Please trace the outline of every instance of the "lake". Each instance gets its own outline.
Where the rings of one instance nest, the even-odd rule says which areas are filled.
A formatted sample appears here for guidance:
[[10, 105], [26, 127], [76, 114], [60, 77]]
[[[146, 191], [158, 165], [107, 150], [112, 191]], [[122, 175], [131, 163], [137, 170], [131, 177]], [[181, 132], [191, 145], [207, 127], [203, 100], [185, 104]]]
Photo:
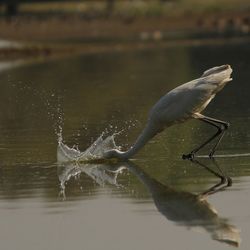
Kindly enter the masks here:
[[[0, 63], [0, 209], [1, 222], [0, 229], [1, 249], [7, 250], [20, 249], [84, 249], [88, 250], [111, 249], [228, 249], [237, 246], [241, 249], [248, 249], [250, 224], [250, 114], [250, 89], [249, 85], [250, 71], [249, 44], [245, 42], [234, 44], [201, 45], [172, 45], [171, 47], [92, 54], [37, 62]], [[150, 107], [164, 94], [180, 84], [199, 77], [207, 68], [223, 64], [230, 64], [233, 69], [233, 81], [226, 86], [207, 107], [203, 114], [230, 122], [231, 125], [215, 154], [229, 156], [216, 158], [216, 162], [206, 158], [198, 158], [200, 164], [181, 159], [182, 154], [187, 153], [214, 133], [214, 129], [197, 120], [192, 120], [169, 128], [154, 138], [129, 162], [103, 164], [99, 163], [87, 164], [71, 162], [61, 164], [57, 162], [58, 133], [62, 134], [63, 142], [69, 146], [84, 151], [104, 132], [104, 137], [115, 133], [115, 143], [125, 149], [130, 147], [144, 126]], [[219, 173], [219, 168], [233, 179], [233, 186], [218, 186], [218, 192], [213, 192], [213, 186], [221, 181], [211, 172], [207, 171], [206, 167]], [[199, 194], [207, 192], [212, 193], [205, 199], [200, 199]], [[205, 156], [209, 151], [209, 145], [200, 153]]]

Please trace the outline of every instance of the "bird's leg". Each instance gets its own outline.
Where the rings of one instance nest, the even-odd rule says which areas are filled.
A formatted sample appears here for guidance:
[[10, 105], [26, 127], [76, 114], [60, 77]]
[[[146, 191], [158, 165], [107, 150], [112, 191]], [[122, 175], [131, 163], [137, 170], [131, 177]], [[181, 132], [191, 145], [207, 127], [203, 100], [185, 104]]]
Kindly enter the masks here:
[[225, 133], [225, 129], [224, 131], [223, 129], [219, 137], [219, 138], [211, 150], [209, 154], [209, 158], [213, 158], [213, 156], [215, 152], [215, 151], [217, 148]]
[[210, 142], [220, 134], [221, 134], [221, 132], [218, 128], [218, 131], [211, 137], [198, 147], [191, 151], [189, 154], [185, 155], [182, 156], [183, 159], [189, 159], [189, 160], [193, 159], [195, 154], [202, 148]]
[[[217, 142], [216, 142], [214, 146], [211, 150], [209, 154], [209, 157], [212, 158], [215, 152], [215, 151], [217, 148], [223, 137], [225, 132], [228, 128], [230, 124], [227, 122], [226, 122], [219, 120], [213, 118], [207, 117], [204, 116], [204, 117], [200, 119], [203, 120], [203, 121], [208, 123], [216, 127], [217, 127], [218, 131], [220, 131], [220, 137], [218, 134], [219, 138]], [[220, 125], [217, 125], [218, 124]]]
[[217, 128], [217, 132], [211, 137], [203, 143], [198, 147], [191, 151], [191, 153], [182, 156], [183, 159], [193, 159], [195, 154], [201, 149], [213, 140], [220, 135], [219, 139], [211, 150], [209, 156], [211, 158], [212, 158], [214, 153], [220, 142], [224, 134], [225, 130], [229, 127], [229, 123], [223, 121], [208, 117], [202, 115], [202, 116], [197, 119], [201, 119], [200, 120], [207, 123]]

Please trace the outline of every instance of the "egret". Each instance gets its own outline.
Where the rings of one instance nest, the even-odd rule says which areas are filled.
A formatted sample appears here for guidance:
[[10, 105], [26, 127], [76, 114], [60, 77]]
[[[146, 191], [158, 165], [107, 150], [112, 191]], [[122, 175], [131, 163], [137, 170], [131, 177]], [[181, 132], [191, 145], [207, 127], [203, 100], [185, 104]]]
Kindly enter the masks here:
[[124, 152], [114, 149], [105, 152], [104, 157], [108, 159], [112, 158], [116, 158], [121, 160], [125, 160], [130, 158], [134, 155], [151, 139], [166, 128], [178, 123], [181, 123], [192, 118], [197, 119], [210, 125], [217, 128], [217, 132], [203, 143], [194, 149], [188, 154], [182, 156], [183, 159], [193, 159], [196, 153], [202, 148], [216, 138], [218, 139], [214, 146], [212, 148], [208, 156], [212, 158], [225, 132], [229, 126], [228, 122], [223, 121], [202, 115], [201, 113], [215, 96], [226, 84], [232, 80], [231, 76], [232, 70], [231, 65], [223, 65], [214, 67], [205, 71], [200, 78], [188, 82], [177, 87], [166, 94], [153, 106], [149, 113], [147, 123], [144, 129], [137, 139], [133, 146], [128, 150]]

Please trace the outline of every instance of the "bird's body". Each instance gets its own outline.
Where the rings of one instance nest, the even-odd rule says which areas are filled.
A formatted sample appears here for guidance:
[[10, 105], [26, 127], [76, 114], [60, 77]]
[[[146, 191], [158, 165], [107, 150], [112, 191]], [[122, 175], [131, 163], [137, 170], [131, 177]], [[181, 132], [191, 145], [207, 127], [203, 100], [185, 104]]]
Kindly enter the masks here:
[[[154, 105], [150, 111], [147, 123], [143, 131], [138, 138], [133, 146], [128, 151], [124, 152], [113, 150], [107, 152], [104, 158], [114, 158], [127, 159], [136, 153], [153, 137], [164, 129], [177, 123], [180, 123], [192, 118], [198, 118], [216, 127], [221, 130], [221, 125], [227, 127], [227, 123], [201, 115], [201, 113], [215, 96], [225, 85], [227, 83], [233, 79], [230, 78], [232, 71], [230, 65], [224, 65], [212, 68], [204, 72], [200, 78], [191, 81], [177, 87], [166, 94]], [[191, 154], [196, 153], [202, 146], [192, 151]], [[216, 137], [223, 132], [222, 131], [215, 136]], [[211, 138], [206, 144], [215, 138]], [[220, 125], [216, 125], [218, 122]]]
[[150, 112], [149, 117], [149, 123], [151, 120], [155, 122], [160, 125], [164, 125], [166, 127], [170, 126], [176, 123], [182, 122], [190, 118], [196, 118], [197, 114], [204, 110], [209, 103], [214, 97], [217, 92], [228, 82], [231, 81], [230, 75], [232, 71], [230, 67], [226, 65], [221, 67], [225, 70], [219, 72], [215, 74], [213, 72], [205, 76], [186, 83], [172, 90], [162, 97], [153, 107]]

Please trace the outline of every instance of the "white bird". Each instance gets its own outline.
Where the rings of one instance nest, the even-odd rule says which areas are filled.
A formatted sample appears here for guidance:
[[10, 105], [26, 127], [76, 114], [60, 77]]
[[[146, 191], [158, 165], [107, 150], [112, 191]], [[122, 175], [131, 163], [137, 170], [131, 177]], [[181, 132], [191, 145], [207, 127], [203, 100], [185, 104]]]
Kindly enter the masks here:
[[137, 139], [134, 145], [130, 149], [125, 152], [120, 151], [116, 149], [110, 150], [104, 154], [104, 158], [117, 158], [123, 160], [129, 159], [134, 155], [151, 139], [157, 134], [161, 132], [166, 128], [178, 123], [180, 123], [192, 118], [198, 119], [217, 128], [217, 132], [210, 138], [186, 155], [181, 156], [184, 159], [193, 159], [195, 154], [202, 148], [217, 137], [219, 138], [210, 152], [209, 157], [212, 157], [216, 149], [224, 134], [225, 130], [229, 127], [229, 123], [202, 115], [201, 113], [215, 96], [226, 84], [232, 80], [231, 76], [232, 68], [228, 65], [223, 65], [221, 66], [214, 67], [204, 72], [200, 78], [193, 80], [177, 87], [166, 94], [154, 105], [150, 111], [147, 123], [144, 129]]

